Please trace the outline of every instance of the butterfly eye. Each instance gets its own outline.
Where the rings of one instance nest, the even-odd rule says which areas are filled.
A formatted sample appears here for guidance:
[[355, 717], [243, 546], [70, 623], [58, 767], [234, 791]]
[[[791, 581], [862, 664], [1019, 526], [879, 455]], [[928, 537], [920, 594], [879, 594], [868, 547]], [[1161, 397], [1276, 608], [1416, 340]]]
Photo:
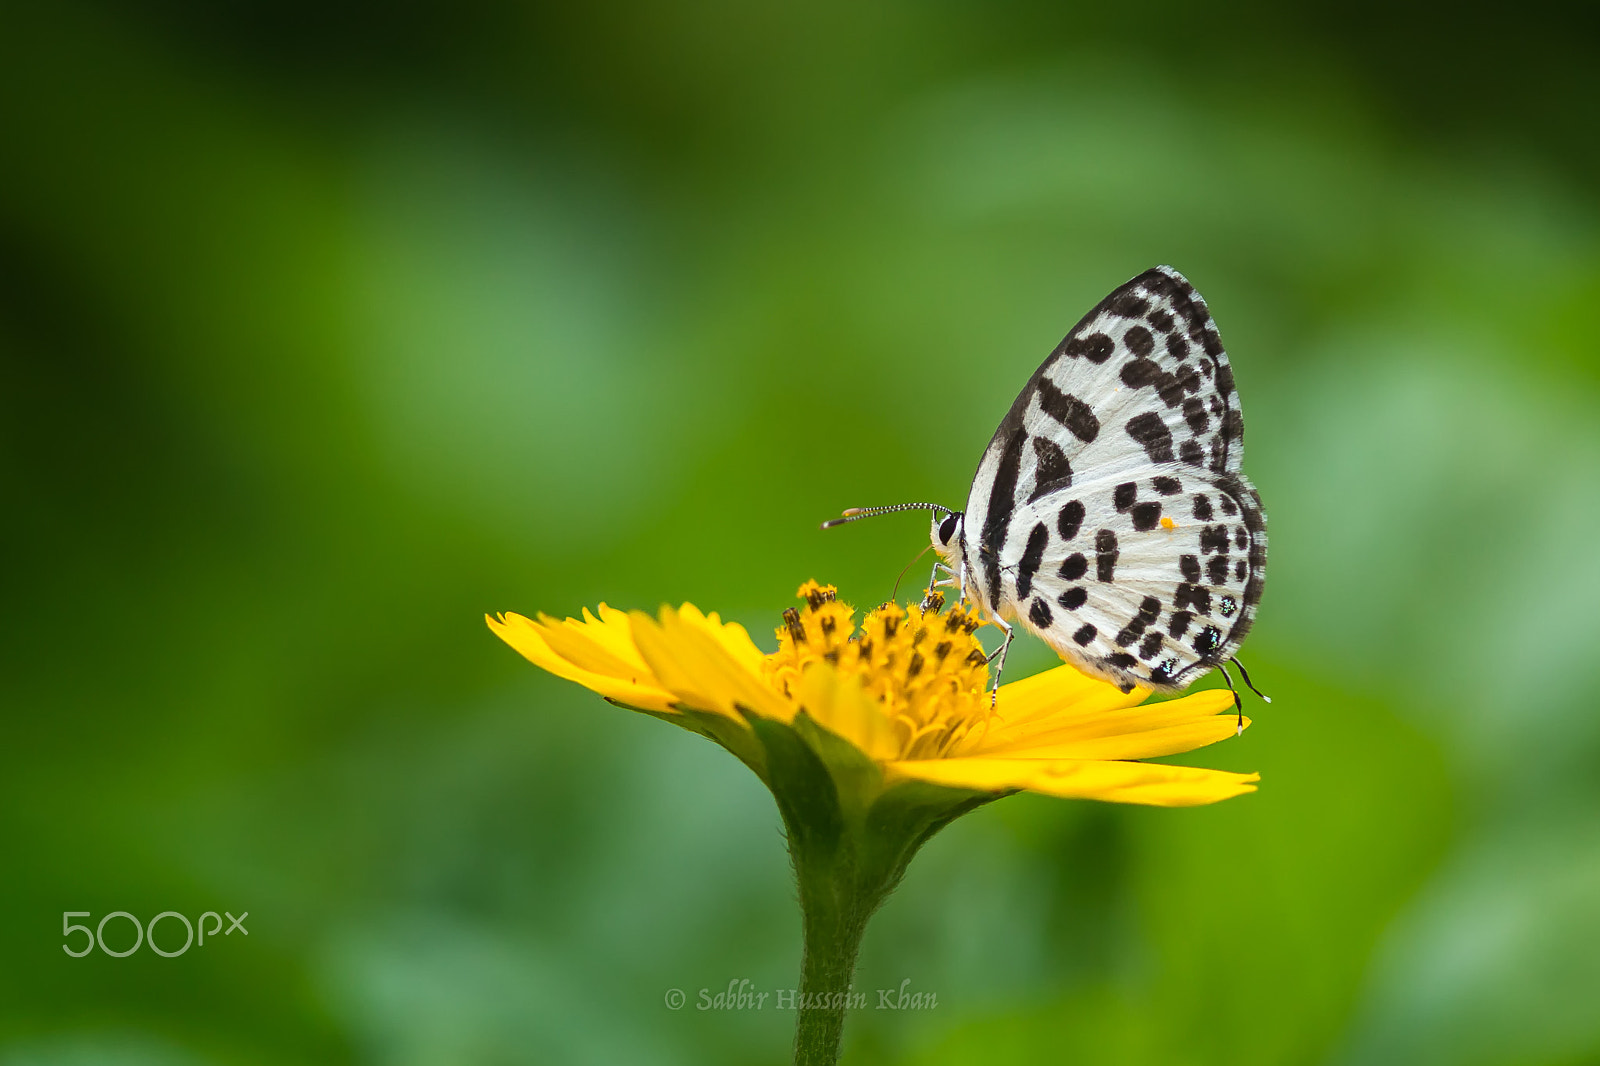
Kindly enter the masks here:
[[961, 517], [959, 513], [951, 513], [941, 523], [939, 527], [939, 537], [942, 544], [948, 545], [955, 534]]

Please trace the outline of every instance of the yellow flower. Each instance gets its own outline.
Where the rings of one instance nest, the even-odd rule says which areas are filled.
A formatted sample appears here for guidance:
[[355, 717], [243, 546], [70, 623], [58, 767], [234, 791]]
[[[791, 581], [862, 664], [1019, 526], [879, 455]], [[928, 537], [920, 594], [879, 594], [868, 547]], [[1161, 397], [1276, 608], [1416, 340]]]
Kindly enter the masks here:
[[1254, 790], [1258, 775], [1137, 761], [1190, 751], [1236, 734], [1230, 693], [1212, 690], [1142, 707], [1150, 691], [1139, 687], [1126, 694], [1067, 665], [1003, 686], [991, 705], [986, 655], [973, 633], [983, 624], [961, 604], [945, 611], [938, 593], [918, 605], [882, 604], [856, 626], [855, 611], [837, 600], [834, 588], [809, 582], [798, 591], [805, 606], [785, 611], [775, 654], [763, 655], [742, 627], [688, 605], [662, 608], [656, 617], [599, 606], [598, 616], [585, 610], [583, 620], [507, 615], [487, 621], [496, 634], [535, 664], [622, 705], [665, 718], [717, 740], [759, 773], [786, 803], [776, 778], [796, 772], [782, 765], [802, 740], [831, 773], [845, 812], [861, 812], [898, 785], [930, 785], [982, 800], [1022, 789], [1064, 797], [1168, 806], [1208, 804]]
[[1065, 665], [1005, 686], [990, 700], [987, 657], [974, 634], [982, 623], [961, 604], [946, 612], [937, 592], [918, 605], [883, 604], [857, 625], [854, 610], [837, 601], [834, 588], [809, 582], [799, 590], [804, 608], [785, 610], [776, 653], [764, 656], [742, 627], [686, 604], [650, 615], [601, 607], [581, 620], [509, 615], [487, 619], [493, 631], [532, 662], [620, 704], [673, 722], [719, 742], [757, 773], [772, 792], [783, 821], [802, 913], [803, 953], [796, 1023], [795, 1062], [804, 1066], [836, 1063], [855, 961], [867, 921], [899, 882], [918, 849], [951, 820], [985, 803], [1018, 790], [1119, 802], [1177, 806], [1211, 803], [1254, 789], [1257, 776], [1136, 761], [1191, 750], [1235, 734], [1230, 694], [1213, 690], [1141, 708], [1149, 690], [1123, 691]]

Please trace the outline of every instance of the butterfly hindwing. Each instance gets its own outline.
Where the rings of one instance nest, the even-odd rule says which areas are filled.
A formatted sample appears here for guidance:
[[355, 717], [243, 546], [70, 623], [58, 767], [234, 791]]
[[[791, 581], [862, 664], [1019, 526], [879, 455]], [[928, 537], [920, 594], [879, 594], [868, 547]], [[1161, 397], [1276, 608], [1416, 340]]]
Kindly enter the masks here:
[[1145, 272], [1114, 291], [1081, 320], [1030, 378], [996, 431], [979, 466], [966, 506], [968, 537], [987, 552], [987, 567], [973, 554], [976, 576], [995, 609], [994, 561], [1004, 552], [1013, 514], [1023, 505], [1089, 476], [1099, 477], [1171, 464], [1217, 475], [1238, 474], [1242, 455], [1243, 420], [1227, 357], [1203, 299], [1181, 275], [1167, 266]]
[[1234, 654], [1253, 623], [1264, 580], [1266, 534], [1258, 496], [1243, 475], [1217, 475], [1169, 465], [1125, 481], [1121, 474], [1052, 493], [1024, 505], [1013, 516], [1018, 528], [1000, 561], [1002, 604], [1024, 624], [1088, 672], [1124, 685], [1130, 682], [1157, 688], [1180, 688]]

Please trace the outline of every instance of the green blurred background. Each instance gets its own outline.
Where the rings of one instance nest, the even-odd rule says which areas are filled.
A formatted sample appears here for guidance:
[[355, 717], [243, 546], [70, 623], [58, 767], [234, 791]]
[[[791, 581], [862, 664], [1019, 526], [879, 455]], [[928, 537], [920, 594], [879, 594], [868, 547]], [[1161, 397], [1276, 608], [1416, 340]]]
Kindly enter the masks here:
[[[0, 700], [0, 1064], [774, 1063], [786, 1060], [792, 1013], [694, 1011], [698, 988], [793, 986], [799, 926], [771, 798], [715, 747], [539, 674], [488, 633], [483, 613], [690, 601], [746, 623], [763, 643], [802, 579], [834, 581], [854, 603], [878, 602], [927, 534], [915, 515], [819, 534], [815, 523], [845, 506], [930, 498], [958, 504], [991, 429], [1037, 362], [1100, 295], [1151, 264], [1174, 263], [1210, 300], [1235, 365], [1249, 423], [1246, 464], [1272, 516], [1271, 582], [1245, 659], [1274, 700], [1249, 734], [1193, 758], [1264, 775], [1260, 793], [1210, 809], [1149, 811], [1016, 796], [964, 819], [931, 844], [870, 931], [857, 987], [936, 992], [936, 1010], [853, 1014], [846, 1060], [893, 1063], [1600, 1063], [1600, 328], [1600, 79], [1593, 9], [1519, 5], [1513, 15], [1150, 3], [1097, 9], [1023, 3], [527, 5], [498, 0], [334, 10], [305, 0], [0, 5]], [[247, 929], [177, 956], [66, 957], [57, 920], [65, 912], [248, 911]], [[1051, 661], [1035, 643], [1018, 671]]]

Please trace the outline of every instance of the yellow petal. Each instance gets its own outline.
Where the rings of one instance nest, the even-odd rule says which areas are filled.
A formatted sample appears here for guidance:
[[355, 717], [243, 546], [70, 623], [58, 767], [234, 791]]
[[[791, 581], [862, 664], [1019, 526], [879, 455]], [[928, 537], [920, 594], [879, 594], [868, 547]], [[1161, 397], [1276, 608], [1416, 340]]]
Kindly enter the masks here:
[[568, 618], [564, 624], [573, 627], [581, 627], [587, 636], [613, 655], [642, 669], [648, 670], [633, 643], [630, 624], [626, 612], [617, 610], [602, 602], [597, 607], [598, 619], [586, 607], [583, 611], [583, 621]]
[[1091, 714], [1138, 705], [1150, 695], [1151, 689], [1137, 687], [1125, 694], [1108, 682], [1091, 677], [1068, 663], [1001, 687], [996, 710], [1003, 721], [1013, 727], [1023, 726], [1042, 716], [1052, 716], [1065, 707]]
[[[1016, 751], [999, 752], [989, 751], [984, 754], [1015, 758], [1116, 760], [1144, 759], [1184, 753], [1236, 736], [1239, 731], [1237, 718], [1233, 714], [1209, 716], [1198, 720], [1132, 733], [1051, 744], [1043, 744]], [[1243, 724], [1247, 728], [1251, 722], [1247, 717]]]
[[682, 702], [701, 710], [717, 712], [743, 722], [739, 707], [786, 722], [793, 717], [794, 706], [738, 661], [723, 642], [706, 629], [705, 620], [686, 619], [672, 607], [662, 607], [659, 622], [640, 611], [629, 614], [635, 645], [661, 684]]
[[[485, 616], [489, 627], [504, 641], [536, 665], [555, 675], [577, 683], [608, 698], [645, 710], [670, 711], [672, 698], [648, 669], [626, 670], [614, 674], [592, 668], [609, 660], [614, 664], [621, 663], [605, 646], [592, 640], [595, 631], [615, 622], [596, 623], [586, 632], [568, 633], [561, 642], [579, 655], [582, 665], [561, 654], [546, 638], [555, 627], [541, 625], [521, 615], [509, 613], [499, 618]], [[589, 646], [579, 651], [576, 644], [588, 640]]]
[[872, 758], [883, 761], [899, 754], [900, 744], [893, 724], [857, 676], [843, 676], [827, 663], [816, 663], [806, 669], [800, 680], [798, 702], [810, 717], [829, 730], [849, 741]]
[[1138, 759], [1185, 752], [1237, 735], [1238, 716], [1220, 713], [1234, 708], [1231, 692], [1209, 689], [1180, 699], [1133, 708], [1098, 712], [1084, 711], [1075, 706], [1061, 712], [1052, 719], [1041, 716], [1022, 727], [992, 726], [988, 732], [960, 753], [966, 755], [998, 755], [1025, 758]]
[[946, 786], [983, 791], [1029, 790], [1062, 797], [1165, 806], [1188, 806], [1212, 803], [1254, 790], [1260, 775], [1149, 763], [1093, 760], [1037, 760], [994, 758], [959, 758], [893, 762], [886, 765], [890, 773]]
[[762, 663], [765, 656], [750, 638], [746, 629], [740, 623], [722, 623], [717, 612], [702, 614], [693, 604], [685, 603], [678, 610], [679, 617], [685, 622], [698, 628], [711, 635], [738, 664], [756, 677], [762, 676]]
[[628, 641], [625, 652], [614, 640], [603, 643], [593, 638], [617, 627], [601, 623], [579, 622], [570, 618], [562, 621], [541, 614], [537, 620], [538, 634], [557, 655], [581, 669], [606, 676], [635, 678], [650, 671]]

